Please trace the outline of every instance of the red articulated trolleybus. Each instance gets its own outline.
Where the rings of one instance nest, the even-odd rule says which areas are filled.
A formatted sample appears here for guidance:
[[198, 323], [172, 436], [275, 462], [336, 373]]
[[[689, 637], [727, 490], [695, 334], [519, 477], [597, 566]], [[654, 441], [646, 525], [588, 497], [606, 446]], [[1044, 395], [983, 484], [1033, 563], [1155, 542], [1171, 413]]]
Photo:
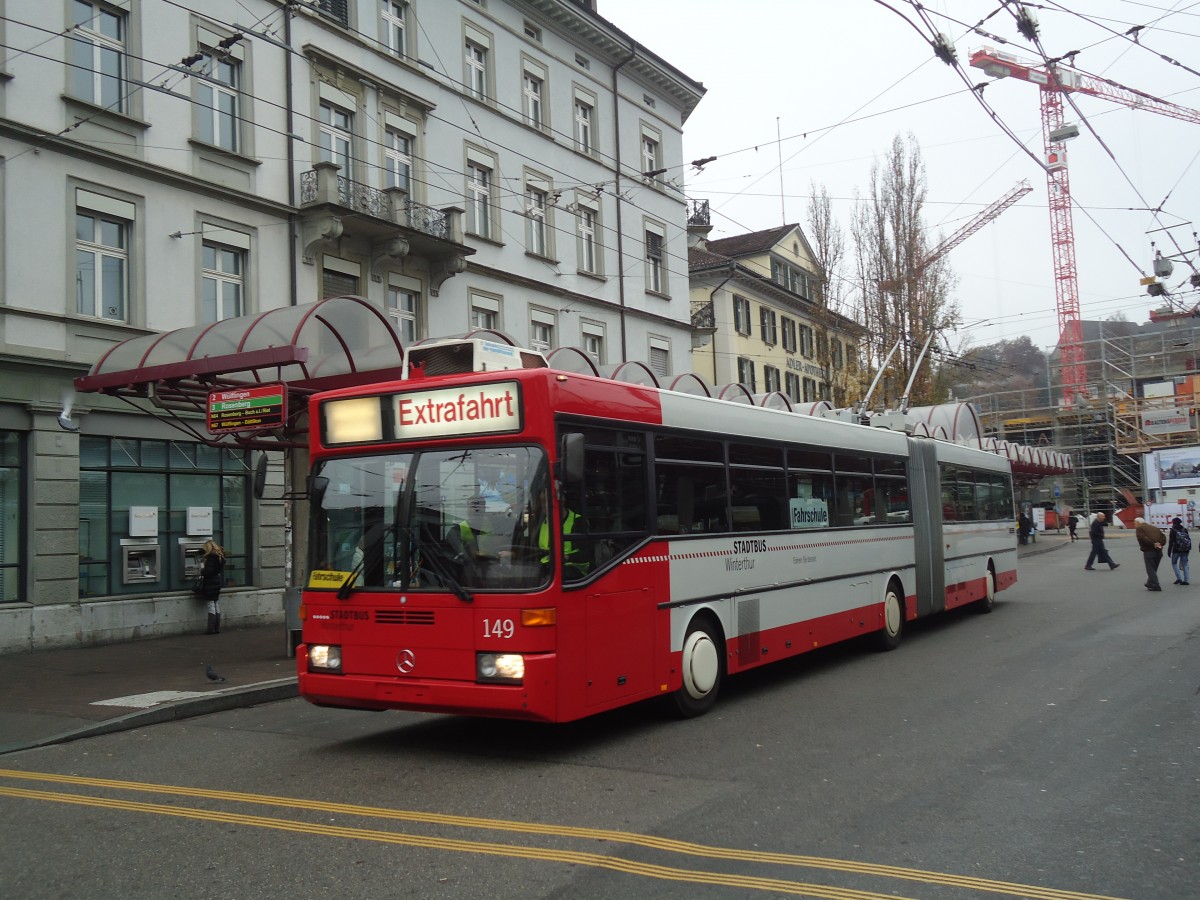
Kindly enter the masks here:
[[862, 635], [873, 635], [885, 650], [897, 646], [907, 621], [971, 603], [985, 613], [1017, 576], [1011, 465], [1001, 456], [929, 437], [548, 368], [539, 354], [475, 341], [464, 352], [509, 357], [515, 367], [439, 375], [439, 351], [461, 356], [464, 347], [430, 348], [421, 368], [406, 362], [409, 379], [315, 395], [311, 401], [310, 574], [302, 596], [303, 643], [297, 655], [300, 694], [317, 705], [377, 710], [398, 709], [562, 722], [656, 697], [669, 697], [679, 714], [692, 717], [710, 709], [726, 676]]

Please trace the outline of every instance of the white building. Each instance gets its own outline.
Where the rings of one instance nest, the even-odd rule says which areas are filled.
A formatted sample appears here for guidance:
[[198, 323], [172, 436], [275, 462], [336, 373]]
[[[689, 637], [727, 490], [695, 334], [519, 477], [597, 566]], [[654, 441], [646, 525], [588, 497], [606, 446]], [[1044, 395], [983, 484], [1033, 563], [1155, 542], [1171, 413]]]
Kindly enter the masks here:
[[[492, 327], [531, 347], [580, 346], [601, 365], [640, 359], [665, 376], [691, 368], [681, 129], [704, 89], [601, 17], [587, 0], [214, 0], [189, 6], [158, 0], [68, 0], [9, 5], [0, 32], [8, 49], [0, 74], [0, 186], [3, 288], [0, 327], [0, 650], [117, 639], [187, 628], [201, 616], [186, 592], [184, 543], [203, 536], [203, 510], [211, 510], [212, 536], [229, 549], [234, 584], [226, 595], [226, 617], [248, 620], [277, 616], [285, 562], [281, 505], [250, 500], [247, 452], [214, 449], [110, 396], [74, 397], [67, 430], [58, 421], [74, 380], [122, 341], [355, 293], [386, 313], [404, 342]], [[157, 521], [150, 535], [135, 535], [150, 508]]]

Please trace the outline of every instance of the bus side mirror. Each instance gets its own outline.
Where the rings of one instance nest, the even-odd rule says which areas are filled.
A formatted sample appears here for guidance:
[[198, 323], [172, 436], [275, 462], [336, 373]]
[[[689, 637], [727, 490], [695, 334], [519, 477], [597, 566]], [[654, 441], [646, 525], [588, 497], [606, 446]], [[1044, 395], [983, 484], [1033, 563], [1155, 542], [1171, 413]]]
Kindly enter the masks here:
[[329, 481], [328, 477], [322, 476], [310, 475], [308, 480], [307, 489], [307, 498], [316, 505], [320, 504], [328, 487]]
[[568, 484], [578, 484], [583, 480], [584, 466], [584, 435], [580, 433], [568, 433], [563, 435], [561, 452], [562, 480]]
[[259, 455], [256, 464], [253, 479], [252, 491], [254, 499], [259, 500], [263, 499], [265, 489], [268, 461], [265, 451]]

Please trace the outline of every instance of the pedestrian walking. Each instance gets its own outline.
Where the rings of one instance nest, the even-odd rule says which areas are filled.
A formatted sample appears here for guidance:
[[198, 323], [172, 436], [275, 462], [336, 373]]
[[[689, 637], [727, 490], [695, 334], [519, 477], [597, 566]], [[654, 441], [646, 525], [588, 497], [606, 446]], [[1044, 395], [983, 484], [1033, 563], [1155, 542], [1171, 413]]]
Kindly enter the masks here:
[[1167, 542], [1166, 536], [1161, 529], [1146, 521], [1141, 517], [1136, 517], [1135, 522], [1135, 535], [1144, 558], [1147, 580], [1145, 584], [1146, 589], [1153, 592], [1162, 590], [1158, 579], [1157, 571], [1163, 557], [1163, 549]]
[[226, 560], [224, 550], [214, 540], [207, 540], [204, 546], [204, 554], [201, 572], [203, 582], [201, 595], [207, 606], [207, 627], [206, 634], [219, 634], [221, 613], [219, 603], [220, 592], [224, 581], [223, 572]]
[[1098, 512], [1089, 528], [1089, 535], [1091, 542], [1091, 550], [1084, 568], [1089, 571], [1094, 569], [1093, 563], [1097, 561], [1108, 564], [1111, 570], [1118, 568], [1119, 564], [1113, 561], [1106, 548], [1104, 541], [1104, 528], [1107, 516], [1102, 512]]
[[1032, 521], [1026, 513], [1022, 512], [1019, 516], [1018, 521], [1018, 532], [1019, 544], [1024, 545], [1028, 544], [1030, 532], [1032, 525]]
[[1073, 542], [1078, 541], [1077, 530], [1079, 519], [1078, 515], [1072, 512], [1068, 519], [1068, 528], [1070, 539]]
[[1167, 551], [1175, 576], [1175, 585], [1189, 585], [1189, 558], [1192, 542], [1187, 528], [1180, 517], [1175, 517], [1168, 533], [1168, 540]]

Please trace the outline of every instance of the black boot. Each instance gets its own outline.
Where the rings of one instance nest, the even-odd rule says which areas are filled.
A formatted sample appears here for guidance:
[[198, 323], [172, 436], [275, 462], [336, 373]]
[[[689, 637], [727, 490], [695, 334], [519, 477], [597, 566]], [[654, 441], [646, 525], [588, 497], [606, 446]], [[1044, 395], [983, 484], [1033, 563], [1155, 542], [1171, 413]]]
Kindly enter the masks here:
[[218, 633], [218, 624], [219, 620], [217, 614], [209, 613], [207, 617], [207, 627], [206, 634], [214, 634]]
[[215, 614], [214, 633], [220, 633], [221, 613]]

